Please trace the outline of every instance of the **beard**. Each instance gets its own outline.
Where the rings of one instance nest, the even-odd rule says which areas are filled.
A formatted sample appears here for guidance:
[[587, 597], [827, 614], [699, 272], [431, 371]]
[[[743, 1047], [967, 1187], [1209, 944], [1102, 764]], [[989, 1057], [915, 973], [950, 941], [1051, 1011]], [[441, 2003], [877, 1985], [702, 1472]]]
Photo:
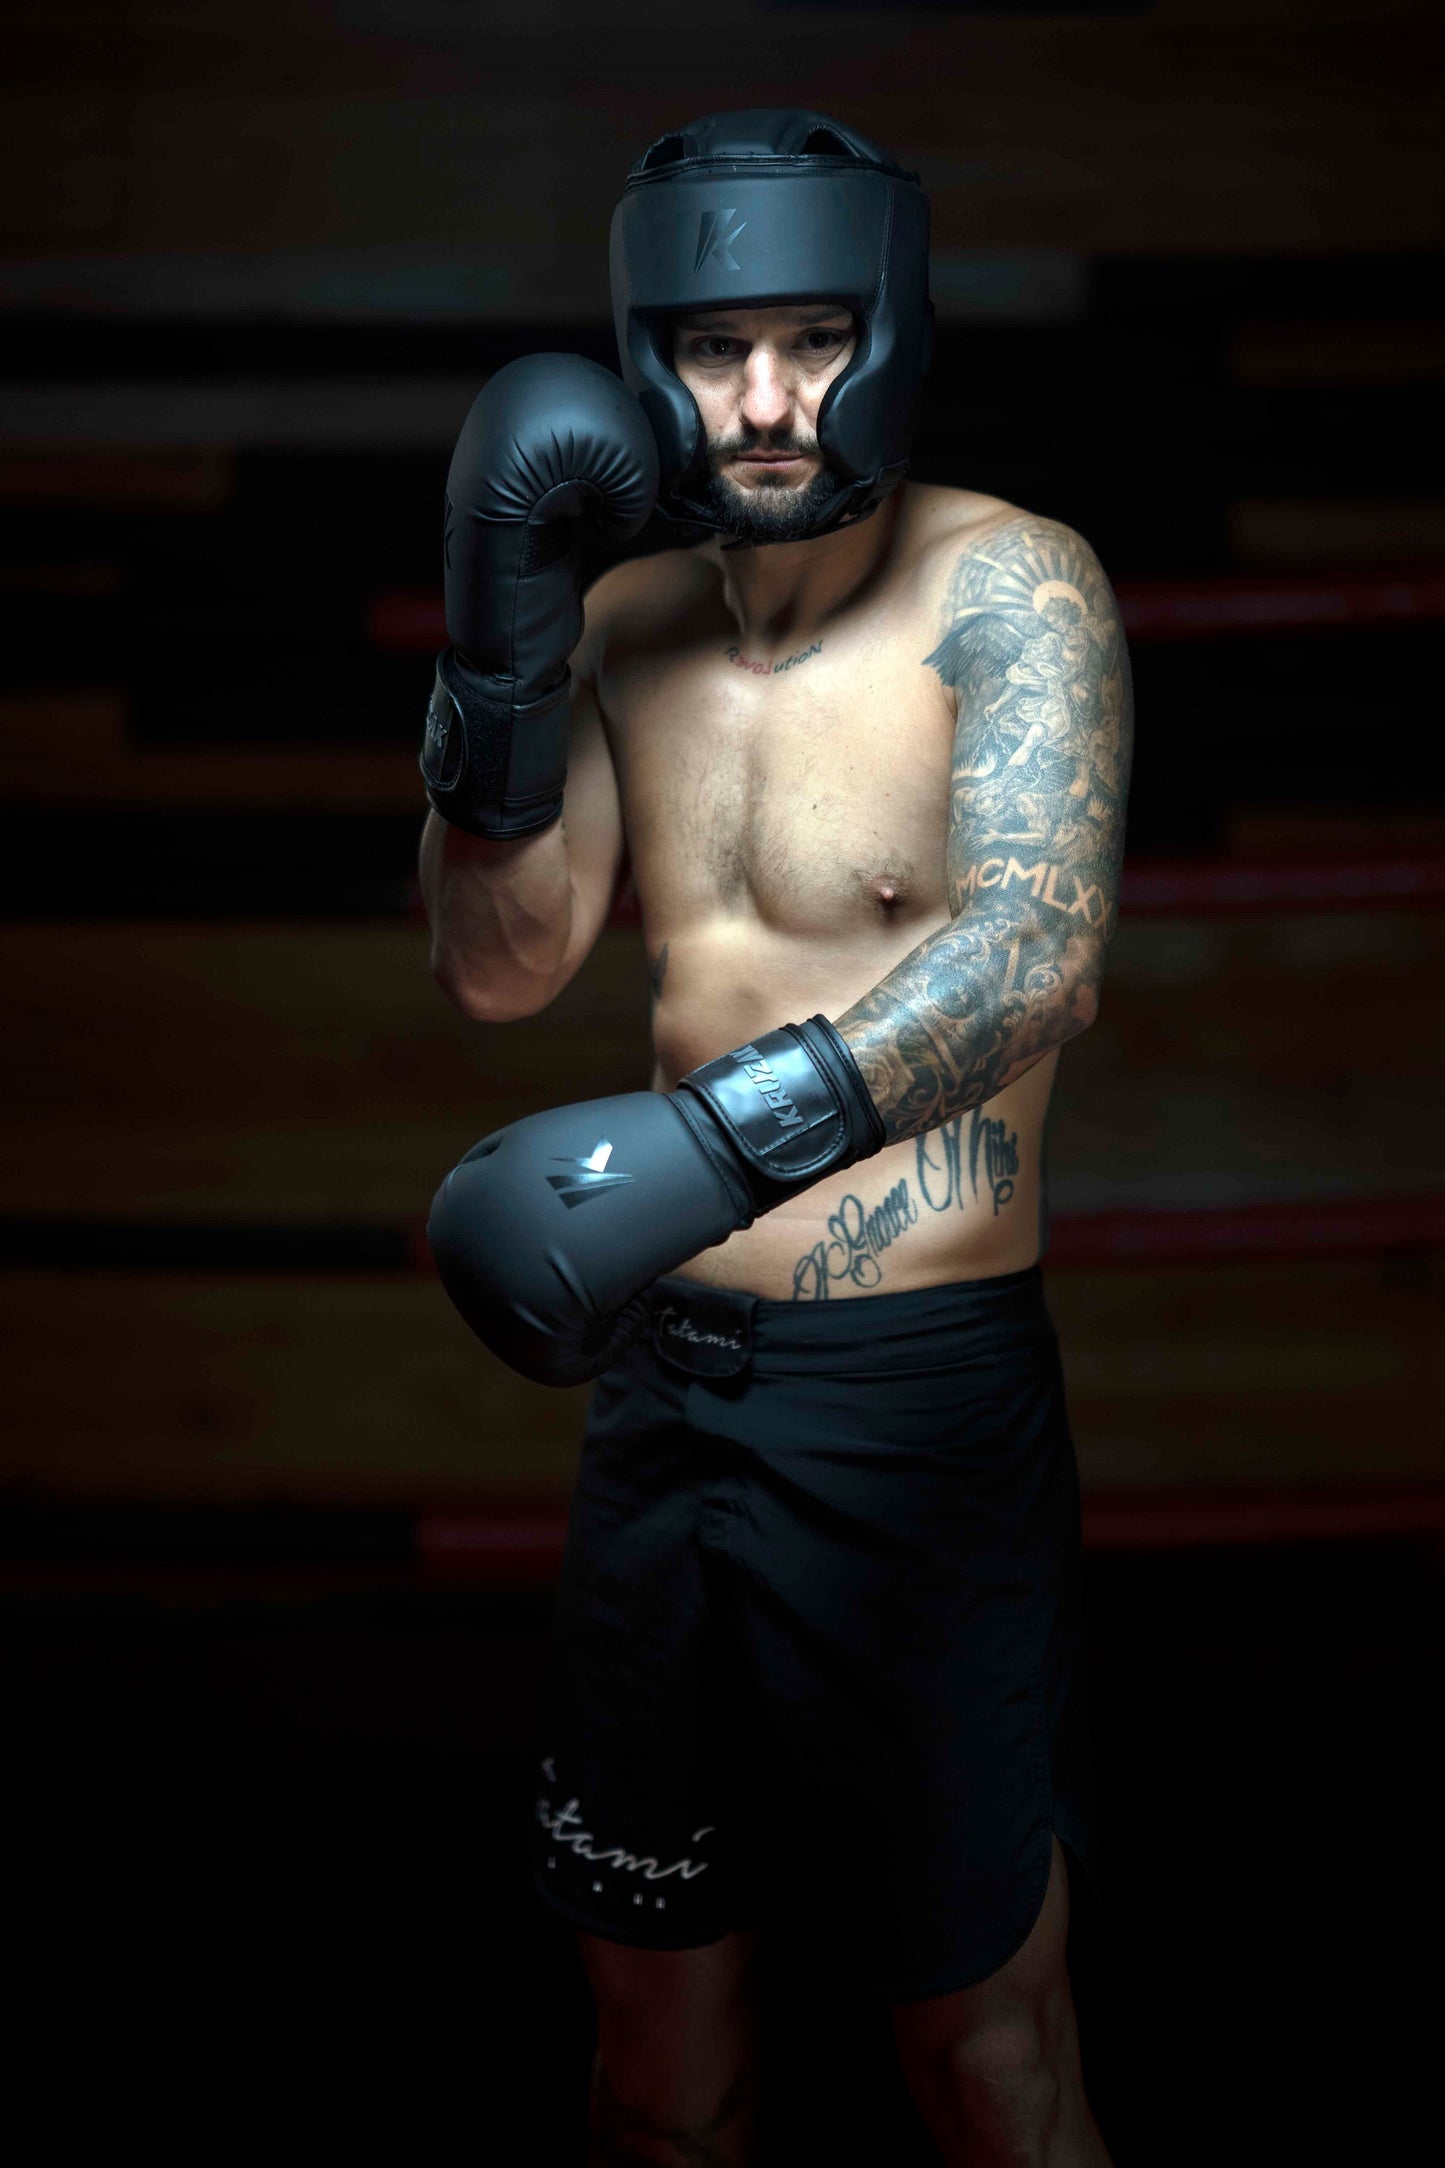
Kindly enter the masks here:
[[[745, 488], [719, 471], [730, 459], [765, 448], [758, 442], [739, 439], [710, 448], [707, 477], [697, 495], [706, 511], [724, 526], [734, 542], [748, 547], [803, 540], [840, 485], [838, 478], [825, 462], [803, 485], [769, 479], [764, 469], [752, 486]], [[794, 452], [800, 456], [818, 456], [817, 443], [790, 442], [767, 445], [766, 450]]]

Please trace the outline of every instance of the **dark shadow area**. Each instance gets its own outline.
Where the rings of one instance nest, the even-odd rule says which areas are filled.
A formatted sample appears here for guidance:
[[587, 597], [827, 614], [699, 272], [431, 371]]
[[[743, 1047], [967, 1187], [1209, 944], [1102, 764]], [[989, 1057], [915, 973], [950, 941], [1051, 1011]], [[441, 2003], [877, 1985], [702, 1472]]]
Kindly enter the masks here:
[[[420, 2158], [462, 2141], [488, 2157], [580, 2164], [592, 2019], [570, 1932], [536, 1912], [527, 1869], [532, 1715], [546, 1647], [551, 1600], [422, 1589], [251, 1593], [231, 1601], [201, 1574], [193, 1587], [122, 1596], [11, 1590], [3, 1601], [3, 1719], [8, 1748], [9, 1972], [24, 1986], [15, 2061], [24, 2087], [65, 2088], [64, 2108], [174, 2140], [201, 2114], [231, 2126], [323, 2128], [330, 2149], [362, 2144], [399, 2115]], [[1439, 1892], [1434, 1837], [1417, 1817], [1442, 1679], [1438, 1565], [1417, 1549], [1339, 1547], [1089, 1558], [1086, 1589], [1110, 1963], [1082, 2017], [1091, 2090], [1119, 2168], [1332, 2157], [1406, 2158], [1424, 2129], [1400, 1989]], [[894, 2065], [887, 2012], [863, 2005], [782, 1925], [765, 1946], [766, 2161], [921, 2165], [935, 2159]], [[498, 2155], [485, 2141], [502, 2123], [526, 2132], [525, 2149]], [[806, 1820], [795, 1827], [797, 1872], [808, 1866]]]

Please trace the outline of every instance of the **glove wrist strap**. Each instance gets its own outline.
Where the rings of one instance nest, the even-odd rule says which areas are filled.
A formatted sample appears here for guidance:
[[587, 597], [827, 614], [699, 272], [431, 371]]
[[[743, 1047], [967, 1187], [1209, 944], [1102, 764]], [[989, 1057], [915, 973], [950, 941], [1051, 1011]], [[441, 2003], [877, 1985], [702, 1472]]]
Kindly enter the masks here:
[[438, 659], [420, 763], [429, 803], [442, 818], [474, 835], [499, 840], [522, 837], [552, 826], [562, 811], [566, 765], [570, 678], [565, 671], [560, 685], [527, 704], [516, 700], [516, 682], [470, 669], [456, 648], [447, 648]]
[[[716, 1164], [720, 1157], [730, 1163], [730, 1189], [745, 1184], [752, 1214], [768, 1209], [791, 1193], [879, 1151], [885, 1140], [883, 1125], [845, 1043], [825, 1016], [818, 1015], [801, 1025], [788, 1024], [701, 1066], [680, 1081], [675, 1103]], [[717, 1125], [711, 1143], [703, 1135], [704, 1125]]]

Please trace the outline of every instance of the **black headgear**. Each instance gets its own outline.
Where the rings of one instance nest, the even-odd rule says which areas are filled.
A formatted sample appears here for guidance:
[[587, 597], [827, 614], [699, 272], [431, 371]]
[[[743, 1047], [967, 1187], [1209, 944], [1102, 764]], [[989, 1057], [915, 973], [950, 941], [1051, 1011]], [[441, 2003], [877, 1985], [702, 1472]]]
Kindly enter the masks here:
[[659, 444], [661, 473], [660, 509], [672, 519], [717, 530], [725, 525], [695, 494], [707, 475], [707, 440], [697, 405], [672, 368], [669, 315], [679, 311], [769, 305], [794, 298], [846, 302], [858, 320], [855, 353], [824, 393], [817, 422], [818, 447], [839, 485], [806, 532], [819, 535], [866, 515], [897, 485], [906, 471], [913, 405], [931, 354], [933, 312], [928, 295], [929, 207], [916, 174], [905, 172], [854, 130], [812, 112], [770, 109], [708, 116], [659, 139], [633, 168], [612, 222], [610, 255], [613, 308], [623, 377], [644, 408]]

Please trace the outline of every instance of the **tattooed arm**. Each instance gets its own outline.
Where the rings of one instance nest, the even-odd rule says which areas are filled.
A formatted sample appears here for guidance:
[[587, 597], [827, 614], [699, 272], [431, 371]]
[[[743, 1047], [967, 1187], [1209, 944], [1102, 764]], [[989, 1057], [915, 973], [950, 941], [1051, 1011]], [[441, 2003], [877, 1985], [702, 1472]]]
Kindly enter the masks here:
[[883, 981], [836, 1021], [883, 1119], [889, 1142], [921, 1134], [996, 1095], [1050, 1050], [1086, 1028], [1095, 1015], [1105, 951], [1115, 923], [1132, 737], [1132, 701], [1127, 653], [1112, 592], [1090, 547], [1065, 526], [1023, 514], [965, 550], [953, 570], [942, 637], [926, 661], [958, 695], [946, 861], [950, 924], [911, 951]]

